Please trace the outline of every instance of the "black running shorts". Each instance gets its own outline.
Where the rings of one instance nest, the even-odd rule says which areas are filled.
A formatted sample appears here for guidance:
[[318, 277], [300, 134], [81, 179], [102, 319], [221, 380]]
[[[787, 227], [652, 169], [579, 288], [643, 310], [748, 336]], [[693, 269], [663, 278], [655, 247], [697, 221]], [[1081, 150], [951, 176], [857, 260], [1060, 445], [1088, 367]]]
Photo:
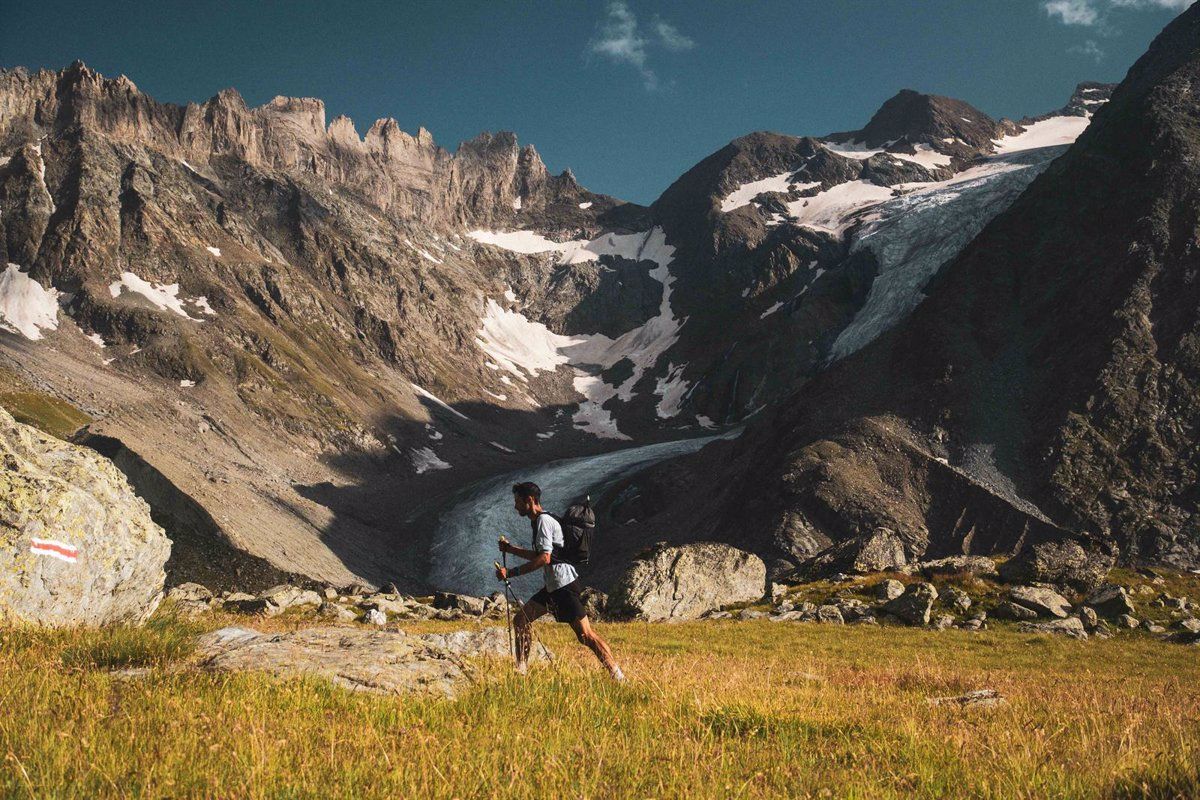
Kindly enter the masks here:
[[550, 611], [558, 622], [571, 623], [584, 618], [586, 614], [580, 595], [581, 589], [578, 578], [570, 583], [552, 592], [544, 588], [533, 595], [529, 602], [541, 605]]

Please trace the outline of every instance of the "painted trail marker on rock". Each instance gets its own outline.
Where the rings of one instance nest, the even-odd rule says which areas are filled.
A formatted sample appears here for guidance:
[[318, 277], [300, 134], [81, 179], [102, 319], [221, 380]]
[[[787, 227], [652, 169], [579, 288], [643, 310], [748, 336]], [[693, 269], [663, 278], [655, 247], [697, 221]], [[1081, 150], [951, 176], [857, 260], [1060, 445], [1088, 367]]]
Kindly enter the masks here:
[[53, 557], [65, 562], [74, 563], [78, 562], [79, 552], [78, 548], [60, 541], [48, 539], [31, 538], [30, 551], [36, 555], [41, 555]]

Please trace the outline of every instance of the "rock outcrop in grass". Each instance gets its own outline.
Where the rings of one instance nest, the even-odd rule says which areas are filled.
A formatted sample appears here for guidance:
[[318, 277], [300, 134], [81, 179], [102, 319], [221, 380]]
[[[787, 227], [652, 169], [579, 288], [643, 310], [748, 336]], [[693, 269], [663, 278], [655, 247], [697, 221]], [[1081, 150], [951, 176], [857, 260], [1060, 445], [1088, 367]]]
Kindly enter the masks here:
[[171, 542], [150, 516], [149, 506], [133, 492], [124, 475], [109, 461], [93, 451], [63, 442], [19, 422], [0, 408], [0, 624], [27, 623], [41, 626], [94, 625], [144, 621], [160, 603]]

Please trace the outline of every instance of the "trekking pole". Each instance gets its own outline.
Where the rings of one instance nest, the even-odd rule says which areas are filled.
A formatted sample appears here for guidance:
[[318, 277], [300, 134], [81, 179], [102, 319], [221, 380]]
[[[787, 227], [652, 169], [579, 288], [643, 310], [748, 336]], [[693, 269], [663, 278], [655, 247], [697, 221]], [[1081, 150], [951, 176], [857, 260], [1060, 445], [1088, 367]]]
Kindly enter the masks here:
[[[510, 595], [511, 597], [511, 586], [507, 576], [507, 553], [502, 550], [502, 555], [503, 567], [505, 571], [505, 577], [503, 581], [505, 588], [506, 628], [508, 636], [508, 648], [515, 661], [516, 656], [515, 637], [512, 625], [511, 608]], [[504, 537], [501, 537], [500, 542], [505, 541]]]

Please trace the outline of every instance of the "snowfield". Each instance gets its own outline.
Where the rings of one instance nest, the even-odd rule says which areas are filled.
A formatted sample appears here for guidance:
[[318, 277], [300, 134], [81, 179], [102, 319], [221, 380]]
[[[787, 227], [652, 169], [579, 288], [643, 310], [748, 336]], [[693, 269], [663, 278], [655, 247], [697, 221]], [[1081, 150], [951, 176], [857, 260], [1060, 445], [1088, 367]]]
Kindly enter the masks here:
[[424, 447], [417, 449], [410, 449], [409, 454], [414, 470], [418, 474], [424, 474], [426, 471], [451, 469], [451, 465], [438, 457], [434, 451], [428, 447]]
[[873, 207], [863, 216], [864, 224], [851, 235], [850, 252], [869, 249], [877, 259], [880, 269], [870, 288], [866, 302], [832, 344], [829, 357], [831, 361], [850, 355], [908, 316], [924, 298], [923, 288], [944, 264], [958, 254], [996, 215], [1008, 208], [1040, 172], [1066, 148], [1056, 147], [1025, 150], [993, 157], [942, 182], [920, 185], [914, 191]]
[[43, 330], [55, 331], [58, 326], [57, 318], [59, 293], [52, 288], [47, 289], [24, 273], [18, 265], [9, 262], [4, 272], [0, 274], [0, 328], [23, 336], [31, 340], [41, 340]]
[[[677, 339], [683, 320], [675, 319], [670, 302], [673, 279], [669, 269], [675, 249], [666, 243], [665, 233], [657, 227], [646, 232], [631, 234], [605, 234], [591, 241], [577, 240], [559, 244], [528, 230], [505, 233], [474, 231], [468, 235], [477, 241], [524, 254], [555, 253], [563, 265], [596, 260], [604, 254], [636, 261], [653, 261], [657, 266], [648, 274], [664, 286], [657, 316], [614, 339], [602, 334], [567, 336], [554, 333], [541, 323], [532, 321], [519, 312], [506, 310], [494, 300], [488, 298], [477, 341], [491, 361], [522, 380], [567, 364], [577, 369], [572, 386], [586, 398], [572, 420], [577, 428], [600, 437], [626, 439], [604, 404], [615, 398], [628, 403], [639, 379]], [[596, 374], [625, 359], [632, 361], [631, 375], [617, 387], [605, 382]]]
[[[722, 200], [721, 207], [722, 212], [729, 212], [749, 204], [758, 195], [765, 192], [787, 192], [791, 184], [795, 169], [781, 174], [748, 183], [742, 184]], [[797, 189], [801, 191], [821, 185], [819, 181], [798, 184]]]
[[194, 299], [179, 298], [179, 284], [157, 284], [143, 280], [132, 272], [123, 272], [120, 279], [110, 284], [109, 289], [111, 295], [114, 299], [120, 297], [125, 290], [140, 295], [161, 311], [169, 311], [191, 321], [204, 322], [203, 318], [191, 316], [185, 308], [184, 303], [192, 304], [203, 313], [211, 315], [214, 313], [206, 298], [202, 296]]
[[1031, 149], [1069, 145], [1087, 128], [1091, 118], [1079, 116], [1060, 116], [1046, 119], [1027, 126], [1025, 132], [1012, 136], [1006, 136], [994, 142], [997, 154], [1008, 154]]
[[890, 199], [893, 191], [891, 187], [880, 186], [866, 181], [856, 180], [837, 185], [812, 197], [804, 198], [787, 204], [789, 214], [797, 219], [800, 226], [840, 236], [856, 220], [857, 213], [868, 207]]

